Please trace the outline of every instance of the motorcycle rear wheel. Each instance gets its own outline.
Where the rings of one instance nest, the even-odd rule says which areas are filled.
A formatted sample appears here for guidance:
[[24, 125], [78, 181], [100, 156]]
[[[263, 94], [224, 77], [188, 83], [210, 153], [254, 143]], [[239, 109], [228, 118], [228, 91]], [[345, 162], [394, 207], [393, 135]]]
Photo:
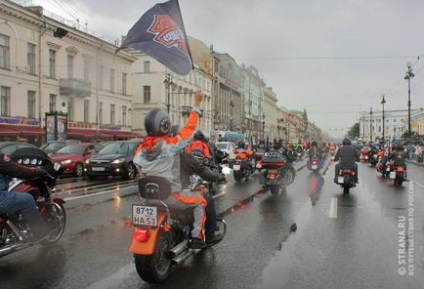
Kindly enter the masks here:
[[47, 239], [43, 240], [42, 243], [44, 245], [50, 245], [58, 242], [59, 240], [62, 236], [64, 232], [66, 225], [66, 213], [63, 204], [53, 203], [52, 206], [51, 211], [47, 212], [47, 222], [49, 226], [54, 226], [53, 230], [52, 231], [49, 235]]
[[171, 237], [167, 234], [161, 233], [156, 249], [152, 255], [142, 255], [134, 254], [134, 258], [136, 270], [141, 279], [148, 283], [155, 284], [164, 282], [170, 275], [172, 267], [171, 259], [166, 254], [171, 248]]

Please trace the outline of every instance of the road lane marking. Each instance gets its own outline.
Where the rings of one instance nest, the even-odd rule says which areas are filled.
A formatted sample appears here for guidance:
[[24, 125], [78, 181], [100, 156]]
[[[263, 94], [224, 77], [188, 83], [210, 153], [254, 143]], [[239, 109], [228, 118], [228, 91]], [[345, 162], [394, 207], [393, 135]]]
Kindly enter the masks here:
[[336, 198], [332, 198], [331, 200], [329, 214], [329, 218], [337, 218], [337, 213], [338, 199]]

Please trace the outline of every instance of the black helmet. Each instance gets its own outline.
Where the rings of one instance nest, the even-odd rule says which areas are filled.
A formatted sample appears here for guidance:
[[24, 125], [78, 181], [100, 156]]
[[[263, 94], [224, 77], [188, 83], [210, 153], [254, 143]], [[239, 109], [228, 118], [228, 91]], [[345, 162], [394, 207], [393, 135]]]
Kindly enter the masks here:
[[345, 145], [351, 145], [351, 140], [347, 138], [343, 139], [343, 140], [342, 144]]
[[179, 132], [181, 128], [181, 126], [179, 125], [173, 125], [170, 130], [169, 133], [170, 136], [176, 136]]
[[238, 148], [244, 149], [245, 147], [245, 143], [242, 141], [241, 140], [238, 144]]
[[162, 109], [152, 109], [146, 116], [144, 122], [145, 129], [147, 133], [148, 136], [163, 136], [168, 134], [170, 130], [171, 126], [168, 113]]
[[193, 136], [193, 139], [196, 140], [205, 140], [205, 136], [201, 130], [199, 130], [195, 132]]
[[311, 144], [311, 146], [316, 146], [314, 147], [318, 146], [317, 141], [313, 141]]

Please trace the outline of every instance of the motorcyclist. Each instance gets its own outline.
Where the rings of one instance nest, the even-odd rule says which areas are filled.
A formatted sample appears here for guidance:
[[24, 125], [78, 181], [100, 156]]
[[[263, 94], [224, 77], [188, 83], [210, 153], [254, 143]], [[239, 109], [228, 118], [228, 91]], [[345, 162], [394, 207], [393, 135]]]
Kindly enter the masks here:
[[236, 160], [237, 158], [243, 160], [242, 163], [242, 168], [245, 169], [249, 169], [249, 165], [248, 163], [250, 159], [253, 155], [253, 151], [247, 148], [247, 146], [245, 142], [243, 141], [239, 141], [237, 148], [234, 149], [234, 153]]
[[337, 183], [337, 176], [340, 169], [344, 167], [348, 167], [353, 169], [355, 173], [355, 180], [354, 178], [355, 183], [358, 183], [358, 166], [356, 162], [360, 161], [358, 153], [354, 147], [353, 147], [351, 142], [349, 138], [345, 138], [342, 143], [342, 147], [338, 149], [334, 157], [334, 161], [336, 161], [340, 160], [340, 162], [335, 165], [335, 171], [334, 182]]
[[[173, 172], [180, 176], [181, 185], [182, 189], [189, 189], [191, 184], [190, 179], [190, 175], [197, 174], [204, 180], [211, 183], [214, 182], [225, 182], [225, 175], [215, 172], [208, 167], [203, 160], [204, 156], [203, 155], [197, 156], [195, 155], [200, 151], [196, 149], [193, 153], [189, 154], [185, 150], [181, 150], [179, 154], [179, 159], [174, 163]], [[222, 234], [216, 234], [216, 212], [214, 198], [205, 192], [201, 195], [207, 200], [207, 205], [205, 209], [206, 213], [205, 234], [206, 242], [213, 242], [222, 239]], [[170, 136], [176, 136], [179, 132], [181, 128], [179, 125], [172, 125], [170, 132]]]
[[393, 148], [392, 152], [389, 157], [389, 159], [393, 161], [393, 166], [395, 167], [400, 166], [407, 167], [405, 160], [405, 152], [404, 147], [400, 144], [399, 144]]
[[27, 180], [42, 179], [47, 177], [48, 175], [47, 171], [37, 168], [33, 168], [21, 165], [20, 165], [12, 160], [5, 154], [0, 154], [0, 214], [12, 214], [21, 213], [24, 219], [30, 227], [32, 235], [28, 241], [36, 241], [46, 236], [48, 232], [47, 226], [42, 219], [38, 211], [34, 197], [30, 194], [22, 192], [17, 193], [8, 191], [10, 178], [17, 178]]
[[197, 192], [189, 190], [181, 190], [181, 183], [180, 176], [174, 168], [176, 161], [181, 150], [187, 146], [187, 142], [192, 136], [196, 129], [201, 111], [199, 107], [203, 99], [203, 92], [198, 90], [195, 94], [194, 106], [188, 117], [188, 121], [176, 136], [168, 136], [171, 126], [168, 113], [162, 109], [153, 109], [146, 115], [144, 123], [147, 136], [141, 144], [137, 148], [134, 155], [134, 162], [138, 167], [141, 179], [145, 176], [154, 176], [166, 178], [171, 184], [172, 195], [165, 201], [168, 205], [179, 201], [188, 204], [195, 204], [193, 211], [193, 215], [194, 219], [191, 233], [190, 246], [193, 248], [204, 248], [205, 244], [204, 237], [204, 224], [206, 220], [205, 208], [208, 203], [201, 194]]
[[210, 149], [206, 140], [205, 136], [201, 130], [197, 130], [193, 136], [193, 140], [188, 146], [186, 151], [190, 154], [191, 153], [195, 150], [197, 149], [201, 151], [207, 160], [208, 159], [212, 156], [211, 155]]
[[308, 155], [307, 166], [308, 169], [311, 169], [311, 161], [313, 157], [314, 157], [318, 158], [318, 167], [320, 170], [323, 166], [323, 152], [321, 148], [318, 145], [317, 141], [312, 141], [311, 145], [308, 151]]

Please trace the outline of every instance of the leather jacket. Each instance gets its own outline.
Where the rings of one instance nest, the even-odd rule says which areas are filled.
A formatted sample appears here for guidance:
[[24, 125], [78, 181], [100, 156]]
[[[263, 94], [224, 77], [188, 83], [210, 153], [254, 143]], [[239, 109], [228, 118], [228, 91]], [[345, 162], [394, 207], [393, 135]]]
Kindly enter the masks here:
[[180, 155], [180, 177], [182, 188], [185, 189], [190, 186], [190, 176], [195, 173], [205, 180], [209, 182], [217, 182], [220, 178], [220, 174], [211, 170], [210, 168], [200, 161], [193, 156], [193, 155], [182, 152]]
[[339, 148], [334, 158], [334, 162], [340, 160], [341, 165], [344, 166], [350, 167], [356, 162], [360, 162], [359, 155], [355, 149], [352, 145], [344, 145], [343, 147]]

